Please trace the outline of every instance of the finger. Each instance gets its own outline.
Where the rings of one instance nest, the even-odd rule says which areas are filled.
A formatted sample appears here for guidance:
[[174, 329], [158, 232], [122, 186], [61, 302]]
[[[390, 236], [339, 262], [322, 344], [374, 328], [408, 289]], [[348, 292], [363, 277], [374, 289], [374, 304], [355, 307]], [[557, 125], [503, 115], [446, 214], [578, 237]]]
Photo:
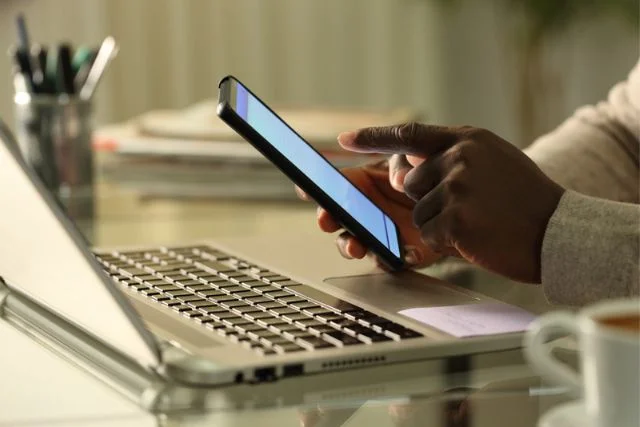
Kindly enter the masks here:
[[416, 227], [420, 228], [439, 214], [444, 209], [444, 196], [443, 185], [439, 183], [433, 190], [429, 192], [416, 203], [413, 212], [413, 220]]
[[309, 196], [299, 187], [296, 185], [295, 184], [294, 189], [296, 193], [299, 198], [306, 201], [310, 201], [311, 200]]
[[411, 163], [410, 165], [405, 156], [400, 154], [395, 154], [390, 157], [389, 162], [389, 176], [390, 184], [396, 191], [404, 192], [404, 181], [407, 174], [412, 168]]
[[408, 172], [404, 181], [404, 190], [407, 195], [408, 196], [415, 201], [419, 200], [437, 186], [442, 179], [443, 169], [443, 159], [441, 155], [436, 155], [430, 160], [426, 161], [417, 167]]
[[318, 225], [321, 230], [325, 232], [332, 233], [342, 228], [338, 222], [334, 220], [334, 219], [327, 211], [320, 207], [318, 207], [317, 212], [317, 219]]
[[342, 256], [348, 259], [356, 258], [360, 259], [366, 256], [367, 252], [366, 248], [355, 239], [351, 234], [347, 232], [343, 232], [337, 237], [336, 242], [339, 251]]
[[346, 132], [339, 135], [338, 140], [341, 146], [347, 150], [366, 153], [370, 152], [426, 156], [439, 152], [453, 145], [459, 137], [457, 128], [410, 123], [400, 125], [381, 127], [364, 128], [354, 132]]
[[420, 226], [421, 236], [422, 241], [431, 248], [434, 252], [443, 254], [449, 252], [450, 247], [445, 230], [444, 218], [442, 214], [439, 214], [434, 217]]

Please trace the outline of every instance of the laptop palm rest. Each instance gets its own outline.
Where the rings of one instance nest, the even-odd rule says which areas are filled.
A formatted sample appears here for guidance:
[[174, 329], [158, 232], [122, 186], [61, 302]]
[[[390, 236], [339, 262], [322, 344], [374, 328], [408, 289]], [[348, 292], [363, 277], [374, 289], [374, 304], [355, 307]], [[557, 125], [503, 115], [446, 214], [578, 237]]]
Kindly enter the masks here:
[[325, 282], [337, 288], [360, 301], [389, 312], [394, 313], [404, 309], [419, 307], [456, 305], [472, 303], [480, 299], [461, 289], [434, 278], [413, 272], [402, 272], [393, 275], [388, 273], [355, 276], [331, 278], [326, 278]]

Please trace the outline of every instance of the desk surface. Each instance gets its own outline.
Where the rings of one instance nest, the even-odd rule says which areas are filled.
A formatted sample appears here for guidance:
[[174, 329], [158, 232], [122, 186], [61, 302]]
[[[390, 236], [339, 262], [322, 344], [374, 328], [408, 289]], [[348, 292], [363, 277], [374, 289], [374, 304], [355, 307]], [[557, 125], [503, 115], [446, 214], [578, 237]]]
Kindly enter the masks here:
[[[207, 413], [176, 412], [153, 417], [89, 374], [38, 345], [34, 340], [0, 321], [0, 340], [3, 344], [3, 356], [0, 365], [0, 425], [141, 426], [149, 425], [284, 426], [418, 426], [535, 426], [540, 416], [555, 404], [570, 400], [563, 390], [542, 383], [525, 364], [519, 351], [438, 360], [283, 380], [277, 383], [253, 386], [236, 386], [215, 394], [212, 398], [220, 403]], [[120, 187], [99, 183], [97, 195], [97, 219], [94, 226], [95, 245], [106, 246], [164, 243], [268, 233], [296, 233], [303, 230], [324, 245], [323, 256], [334, 257], [336, 263], [347, 263], [334, 252], [330, 237], [315, 233], [314, 207], [306, 204], [217, 200], [191, 200], [145, 199]], [[537, 312], [549, 309], [539, 288], [516, 284], [458, 263], [445, 263], [425, 270], [430, 274]], [[289, 230], [274, 230], [275, 224], [282, 224], [285, 216]]]

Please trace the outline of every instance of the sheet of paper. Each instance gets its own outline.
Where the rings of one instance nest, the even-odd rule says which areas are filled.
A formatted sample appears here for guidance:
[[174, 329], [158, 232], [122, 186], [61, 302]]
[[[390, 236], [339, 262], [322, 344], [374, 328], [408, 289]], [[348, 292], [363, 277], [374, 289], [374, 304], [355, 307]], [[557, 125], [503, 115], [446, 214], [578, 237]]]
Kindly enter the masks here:
[[482, 303], [450, 306], [413, 308], [400, 311], [399, 314], [406, 316], [447, 333], [456, 337], [465, 337], [482, 336], [524, 331], [536, 316], [518, 307], [502, 303], [488, 302], [490, 303]]

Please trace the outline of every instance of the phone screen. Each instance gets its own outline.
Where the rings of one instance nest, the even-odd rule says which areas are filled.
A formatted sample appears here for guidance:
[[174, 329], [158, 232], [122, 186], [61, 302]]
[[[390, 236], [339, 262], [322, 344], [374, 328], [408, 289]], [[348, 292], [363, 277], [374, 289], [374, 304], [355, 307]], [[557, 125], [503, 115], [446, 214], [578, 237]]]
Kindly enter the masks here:
[[237, 114], [256, 132], [267, 141], [281, 154], [288, 159], [305, 175], [367, 230], [396, 257], [400, 258], [401, 254], [396, 226], [390, 218], [323, 157], [241, 84], [235, 80], [236, 85], [235, 96], [235, 109]]

